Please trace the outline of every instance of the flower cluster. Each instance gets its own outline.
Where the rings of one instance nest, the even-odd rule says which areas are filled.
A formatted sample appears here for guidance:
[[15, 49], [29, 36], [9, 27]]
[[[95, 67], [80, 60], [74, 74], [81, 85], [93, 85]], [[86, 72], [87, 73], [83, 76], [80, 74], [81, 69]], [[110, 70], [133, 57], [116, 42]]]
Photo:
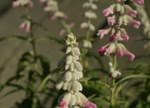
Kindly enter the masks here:
[[44, 6], [44, 11], [47, 12], [51, 12], [53, 15], [49, 18], [52, 20], [56, 20], [54, 19], [60, 18], [67, 19], [67, 16], [63, 13], [65, 12], [60, 11], [58, 5], [57, 1], [53, 0], [40, 0], [41, 4], [42, 2]]
[[[145, 12], [145, 7], [144, 6], [140, 6], [136, 4], [134, 4], [136, 8], [136, 9], [139, 14], [140, 19], [143, 26], [144, 31], [142, 32], [148, 37], [146, 38], [150, 39], [150, 18], [149, 20], [148, 15], [146, 11]], [[144, 46], [144, 48], [150, 50], [150, 41], [148, 41]]]
[[93, 11], [96, 10], [97, 10], [97, 6], [94, 2], [98, 0], [89, 0], [83, 4], [83, 8], [89, 9], [84, 13], [84, 17], [89, 21], [85, 22], [84, 21], [81, 25], [82, 30], [83, 29], [87, 29], [93, 31], [95, 30], [95, 26], [91, 23], [92, 22], [88, 20], [94, 19], [98, 18], [97, 17], [97, 14]]
[[57, 89], [61, 89], [66, 90], [66, 94], [65, 92], [61, 97], [60, 95], [59, 103], [59, 107], [57, 108], [81, 108], [79, 107], [88, 108], [96, 108], [96, 106], [95, 104], [90, 102], [81, 92], [82, 90], [82, 86], [80, 82], [79, 83], [79, 79], [83, 77], [83, 73], [82, 72], [83, 68], [80, 62], [79, 61], [80, 51], [78, 47], [78, 42], [77, 44], [76, 39], [72, 33], [69, 33], [66, 40], [66, 45], [65, 52], [66, 56], [64, 62], [65, 65], [64, 70], [62, 74], [62, 77], [60, 81], [57, 85]]
[[[126, 47], [121, 43], [119, 42], [122, 41], [127, 42], [129, 39], [129, 37], [124, 27], [124, 26], [131, 25], [133, 28], [138, 29], [140, 25], [140, 22], [136, 20], [135, 21], [136, 14], [137, 16], [137, 11], [133, 9], [128, 4], [127, 6], [124, 2], [124, 0], [115, 0], [116, 3], [113, 4], [107, 8], [102, 11], [104, 12], [102, 12], [105, 17], [107, 17], [108, 26], [109, 26], [108, 28], [104, 29], [100, 29], [97, 34], [100, 38], [101, 40], [105, 35], [109, 35], [109, 41], [111, 42], [99, 48], [98, 51], [101, 56], [105, 55], [106, 56], [111, 56], [109, 55], [114, 54], [121, 57], [127, 57], [129, 61], [133, 61], [135, 57], [135, 55], [129, 51], [128, 51]], [[134, 2], [140, 5], [142, 5], [144, 2], [144, 0], [131, 0]], [[119, 72], [119, 74], [115, 75], [117, 74], [114, 75], [115, 77], [120, 74]], [[114, 71], [115, 73], [115, 70]]]
[[[93, 11], [97, 10], [97, 5], [94, 3], [98, 0], [90, 0], [86, 1], [83, 5], [83, 8], [87, 9], [84, 14], [84, 17], [88, 20], [84, 22], [82, 22], [80, 26], [81, 26], [81, 29], [86, 29], [88, 31], [94, 31], [95, 30], [95, 26], [93, 25], [91, 21], [92, 19], [96, 19], [97, 18], [97, 14]], [[87, 35], [86, 40], [83, 40], [83, 47], [86, 48], [91, 48], [92, 46], [92, 44], [88, 36]]]
[[32, 0], [17, 0], [12, 3], [12, 4], [14, 8], [17, 7], [21, 6], [25, 6], [32, 7], [33, 5], [33, 4]]
[[[24, 20], [23, 21], [19, 26], [19, 30], [22, 31], [26, 31], [24, 32], [29, 33], [31, 30], [31, 21], [28, 15], [27, 14], [26, 12], [23, 16]], [[32, 7], [33, 5], [33, 4], [32, 0], [17, 0], [13, 2], [12, 5], [14, 8], [21, 6], [21, 7]], [[27, 9], [28, 8], [26, 8], [26, 9]]]

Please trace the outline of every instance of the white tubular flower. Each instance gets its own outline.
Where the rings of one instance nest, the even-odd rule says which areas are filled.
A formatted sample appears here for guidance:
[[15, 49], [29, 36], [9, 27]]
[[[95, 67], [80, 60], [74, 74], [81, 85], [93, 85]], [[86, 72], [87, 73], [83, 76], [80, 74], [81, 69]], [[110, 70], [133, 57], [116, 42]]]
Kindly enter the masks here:
[[78, 42], [77, 44], [76, 39], [72, 33], [69, 33], [66, 39], [66, 50], [65, 52], [66, 56], [64, 61], [65, 63], [65, 68], [63, 72], [62, 77], [60, 81], [56, 86], [57, 89], [62, 89], [68, 91], [61, 96], [60, 95], [59, 103], [59, 107], [57, 108], [81, 108], [79, 107], [88, 108], [96, 108], [96, 105], [92, 103], [81, 93], [80, 92], [83, 88], [81, 82], [80, 84], [79, 79], [83, 77], [83, 72], [82, 74], [83, 68], [79, 60], [80, 53], [80, 49], [78, 47]]
[[121, 75], [121, 72], [115, 69], [112, 64], [113, 63], [109, 62], [110, 72], [110, 77], [115, 78], [119, 75]]
[[97, 10], [97, 6], [94, 2], [98, 0], [89, 0], [83, 4], [83, 8], [89, 9], [84, 13], [84, 17], [89, 21], [81, 23], [80, 27], [82, 28], [80, 29], [86, 29], [92, 31], [96, 30], [95, 29], [95, 26], [92, 24], [90, 20], [92, 19], [96, 19], [97, 18], [97, 14], [93, 11], [96, 10]]

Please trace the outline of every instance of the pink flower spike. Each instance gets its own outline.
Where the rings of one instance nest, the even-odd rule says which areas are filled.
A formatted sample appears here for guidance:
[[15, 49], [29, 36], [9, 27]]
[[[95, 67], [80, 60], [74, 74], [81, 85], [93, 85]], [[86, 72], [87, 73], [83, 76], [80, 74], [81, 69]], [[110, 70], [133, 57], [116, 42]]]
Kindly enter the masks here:
[[67, 107], [66, 106], [66, 102], [65, 101], [61, 101], [60, 103], [60, 107], [63, 108]]
[[135, 29], [139, 29], [141, 23], [138, 21], [133, 19], [131, 22], [131, 24]]
[[137, 4], [141, 5], [144, 4], [144, 0], [134, 0]]
[[137, 11], [135, 10], [130, 10], [128, 13], [131, 17], [135, 18], [137, 14]]
[[104, 36], [104, 35], [108, 34], [109, 30], [105, 29], [100, 29], [97, 34], [97, 36], [99, 36], [101, 40]]
[[98, 50], [99, 55], [102, 56], [104, 55], [106, 49], [103, 45], [103, 47], [100, 47]]
[[135, 55], [132, 53], [128, 51], [128, 52], [125, 53], [125, 57], [126, 55], [129, 61], [133, 61], [135, 59]]
[[123, 39], [126, 43], [129, 39], [129, 35], [128, 37], [127, 33], [123, 33], [122, 36]]
[[85, 101], [83, 104], [83, 107], [88, 108], [97, 108], [96, 104], [93, 103], [89, 101]]
[[15, 1], [12, 3], [12, 7], [15, 8], [19, 6], [20, 6], [20, 2], [19, 1]]
[[116, 23], [115, 18], [115, 16], [111, 16], [107, 18], [108, 25], [112, 26]]
[[112, 14], [113, 14], [113, 9], [109, 7], [109, 8], [104, 9], [103, 11], [103, 15], [106, 17]]

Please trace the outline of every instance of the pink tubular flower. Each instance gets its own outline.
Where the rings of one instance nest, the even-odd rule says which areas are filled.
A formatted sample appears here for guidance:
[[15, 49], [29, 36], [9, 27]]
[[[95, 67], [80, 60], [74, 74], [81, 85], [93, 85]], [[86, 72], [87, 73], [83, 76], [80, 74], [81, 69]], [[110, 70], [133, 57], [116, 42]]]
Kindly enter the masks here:
[[109, 33], [109, 30], [107, 29], [100, 29], [97, 34], [97, 36], [101, 37], [100, 38], [101, 40], [104, 36], [105, 35]]
[[117, 54], [118, 56], [122, 57], [126, 56], [127, 57], [129, 61], [133, 61], [135, 59], [135, 55], [127, 50], [118, 49]]
[[66, 103], [65, 101], [61, 101], [60, 103], [60, 107], [63, 108], [65, 108], [67, 104]]
[[121, 34], [122, 33], [118, 32], [115, 37], [115, 40], [118, 41], [122, 41], [123, 40], [121, 36]]
[[126, 43], [129, 39], [129, 35], [128, 37], [127, 33], [123, 33], [122, 36], [123, 39]]
[[109, 38], [110, 43], [111, 42], [114, 41], [115, 37], [114, 33], [112, 33]]
[[20, 31], [25, 30], [26, 33], [29, 33], [31, 30], [31, 25], [29, 21], [25, 21], [19, 25], [19, 30], [22, 30]]
[[107, 19], [108, 25], [113, 26], [116, 22], [114, 14], [113, 16], [108, 17]]
[[130, 10], [128, 13], [131, 17], [135, 18], [137, 14], [137, 11], [135, 10]]
[[85, 101], [83, 104], [83, 107], [86, 108], [97, 108], [96, 104], [93, 103], [89, 101]]
[[99, 55], [102, 56], [103, 56], [106, 50], [106, 47], [102, 46], [104, 47], [100, 47], [98, 50]]
[[119, 49], [117, 52], [117, 55], [121, 57], [125, 56], [124, 55], [124, 52], [123, 51]]
[[135, 55], [132, 53], [128, 51], [125, 53], [125, 55], [128, 59], [129, 61], [133, 61], [135, 59]]
[[103, 11], [103, 15], [106, 17], [114, 13], [112, 8], [109, 7], [109, 8], [104, 9]]
[[139, 29], [141, 23], [138, 21], [133, 19], [131, 22], [131, 24], [135, 29]]
[[144, 0], [135, 0], [133, 1], [140, 5], [144, 4]]

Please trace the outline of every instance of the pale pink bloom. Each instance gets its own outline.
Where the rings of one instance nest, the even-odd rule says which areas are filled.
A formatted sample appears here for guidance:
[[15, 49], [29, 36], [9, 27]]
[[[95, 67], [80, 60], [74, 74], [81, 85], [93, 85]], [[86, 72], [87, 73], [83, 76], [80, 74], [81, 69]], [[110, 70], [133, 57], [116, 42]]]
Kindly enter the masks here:
[[12, 4], [13, 8], [17, 8], [16, 7], [20, 6], [20, 2], [18, 1], [14, 1]]
[[117, 3], [119, 3], [123, 0], [116, 0]]
[[109, 56], [113, 51], [113, 49], [109, 48], [108, 47], [105, 51], [104, 55], [107, 56]]
[[137, 11], [135, 10], [131, 10], [128, 12], [129, 16], [130, 16], [134, 18], [136, 17], [137, 13]]
[[126, 43], [129, 39], [129, 35], [128, 37], [127, 33], [123, 33], [122, 36], [123, 39]]
[[116, 22], [116, 17], [114, 15], [107, 18], [108, 25], [113, 26]]
[[102, 46], [104, 47], [100, 47], [98, 50], [99, 55], [102, 56], [103, 56], [106, 50], [106, 47]]
[[141, 5], [144, 4], [144, 0], [134, 0], [137, 4]]
[[25, 30], [26, 33], [29, 33], [31, 30], [31, 25], [29, 21], [25, 21], [19, 25], [19, 30], [22, 30], [20, 31]]
[[101, 40], [104, 36], [105, 35], [109, 33], [109, 30], [107, 29], [100, 29], [97, 34], [97, 36], [101, 37], [100, 38]]
[[96, 104], [93, 103], [89, 101], [85, 101], [83, 104], [83, 107], [86, 108], [97, 108]]
[[110, 54], [115, 52], [116, 48], [115, 44], [111, 44], [113, 43], [109, 44], [109, 45], [105, 50], [104, 55], [106, 56], [110, 56]]
[[61, 18], [67, 20], [68, 18], [68, 16], [63, 13], [59, 12], [57, 12], [53, 14], [50, 18], [50, 20], [54, 21], [55, 20], [58, 18]]
[[22, 0], [17, 0], [13, 2], [12, 5], [14, 8], [21, 6], [27, 6], [32, 7], [33, 6], [33, 2], [30, 0], [29, 0], [25, 2], [20, 1]]
[[128, 51], [126, 52], [125, 53], [126, 58], [127, 57], [129, 61], [133, 61], [135, 59], [135, 55], [132, 53]]
[[104, 9], [103, 12], [102, 12], [105, 17], [106, 17], [114, 13], [112, 8], [109, 7], [109, 8]]
[[60, 103], [60, 107], [63, 108], [65, 108], [67, 105], [65, 101], [61, 101]]
[[135, 57], [135, 55], [127, 50], [122, 49], [118, 49], [117, 54], [117, 55], [121, 57], [126, 56], [127, 57], [129, 61], [133, 61]]
[[135, 29], [139, 29], [141, 23], [138, 21], [133, 19], [131, 22], [131, 24]]
[[123, 50], [118, 49], [120, 50], [117, 51], [117, 55], [121, 57], [125, 56], [124, 55], [124, 54]]
[[115, 39], [117, 41], [122, 41], [121, 33], [120, 32], [116, 34]]

